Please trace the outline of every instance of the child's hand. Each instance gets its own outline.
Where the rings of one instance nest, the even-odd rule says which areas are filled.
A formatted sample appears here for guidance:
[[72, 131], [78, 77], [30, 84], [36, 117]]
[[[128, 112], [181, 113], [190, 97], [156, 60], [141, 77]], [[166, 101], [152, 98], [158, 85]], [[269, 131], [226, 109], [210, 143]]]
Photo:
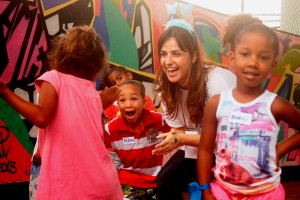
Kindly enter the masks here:
[[101, 100], [102, 100], [103, 109], [105, 109], [109, 107], [109, 106], [113, 104], [113, 103], [117, 98], [121, 90], [117, 85], [115, 85], [109, 88], [106, 87], [104, 90], [99, 92]]
[[173, 129], [169, 132], [160, 134], [156, 137], [159, 138], [157, 139], [164, 138], [164, 140], [158, 144], [156, 145], [154, 150], [152, 150], [152, 154], [155, 155], [162, 155], [168, 153], [177, 148], [181, 145], [180, 144], [178, 140], [178, 136], [175, 133], [175, 129]]
[[280, 160], [282, 156], [281, 153], [280, 144], [279, 142], [276, 146], [276, 163], [277, 167], [275, 171], [279, 171], [280, 164]]

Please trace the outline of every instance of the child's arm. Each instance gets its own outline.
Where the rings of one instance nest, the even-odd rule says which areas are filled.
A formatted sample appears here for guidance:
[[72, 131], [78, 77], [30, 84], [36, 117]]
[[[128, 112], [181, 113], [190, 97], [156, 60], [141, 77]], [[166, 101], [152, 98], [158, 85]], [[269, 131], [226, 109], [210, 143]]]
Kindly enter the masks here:
[[299, 110], [296, 109], [296, 107], [286, 100], [280, 97], [276, 97], [271, 107], [272, 114], [273, 114], [277, 122], [283, 121], [289, 125], [289, 127], [294, 128], [294, 129], [299, 131], [300, 129], [300, 114]]
[[[201, 137], [198, 149], [197, 166], [198, 181], [200, 185], [210, 183], [210, 179], [211, 175], [213, 159], [213, 152], [216, 142], [216, 137], [217, 125], [218, 123], [216, 117], [216, 113], [219, 101], [219, 95], [216, 95], [209, 99], [205, 107], [204, 112], [203, 122]], [[210, 190], [204, 190], [203, 193], [203, 199], [214, 199], [214, 198]]]
[[44, 128], [49, 124], [52, 119], [54, 115], [56, 110], [58, 97], [55, 89], [50, 83], [46, 82], [41, 82], [41, 88], [40, 86], [38, 105], [29, 102], [25, 100], [18, 96], [7, 87], [4, 82], [0, 81], [0, 96], [18, 112], [24, 117], [40, 128]]
[[276, 145], [277, 157], [277, 165], [279, 165], [279, 162], [280, 158], [289, 152], [295, 149], [300, 148], [300, 133], [298, 132], [294, 134], [286, 139], [282, 141]]
[[112, 105], [117, 98], [121, 90], [117, 85], [115, 85], [109, 88], [106, 87], [103, 91], [99, 91], [100, 99], [101, 97], [102, 104], [104, 111], [107, 108]]
[[300, 128], [300, 113], [296, 108], [295, 106], [294, 106], [286, 100], [280, 97], [276, 97], [276, 98], [273, 103], [271, 109], [273, 114], [276, 119], [277, 122], [281, 121], [281, 120], [288, 124], [290, 128], [294, 128], [298, 133], [296, 133], [290, 137], [277, 144], [276, 148], [277, 152], [277, 162], [279, 162], [279, 160], [282, 156], [291, 151], [295, 149], [300, 147], [300, 136], [299, 132]]

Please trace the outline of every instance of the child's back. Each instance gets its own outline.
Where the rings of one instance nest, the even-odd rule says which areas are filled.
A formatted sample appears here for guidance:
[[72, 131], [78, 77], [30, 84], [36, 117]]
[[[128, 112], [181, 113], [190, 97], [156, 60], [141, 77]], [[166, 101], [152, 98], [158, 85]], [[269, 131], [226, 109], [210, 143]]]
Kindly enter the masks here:
[[38, 138], [39, 150], [42, 162], [36, 198], [44, 200], [51, 199], [59, 200], [72, 199], [96, 199], [119, 200], [123, 197], [117, 174], [104, 145], [103, 138], [103, 131], [101, 115], [103, 111], [100, 97], [96, 90], [94, 82], [105, 62], [105, 49], [100, 38], [94, 30], [86, 26], [72, 27], [63, 38], [59, 38], [54, 42], [51, 50], [48, 55], [50, 64], [55, 69], [45, 73], [35, 81], [35, 86], [39, 94], [38, 105], [26, 101], [20, 98], [7, 88], [4, 83], [0, 80], [0, 96], [5, 99], [8, 103], [22, 115], [40, 128]]
[[37, 199], [84, 199], [88, 198], [105, 199], [121, 199], [119, 188], [119, 181], [113, 165], [102, 141], [103, 131], [101, 120], [102, 107], [99, 95], [95, 89], [93, 82], [70, 75], [67, 75], [53, 70], [42, 75], [37, 81], [37, 90], [41, 80], [51, 83], [54, 87], [59, 97], [57, 109], [54, 117], [51, 123], [44, 129], [40, 129], [39, 136], [39, 147], [42, 159], [42, 165], [39, 183], [37, 193]]

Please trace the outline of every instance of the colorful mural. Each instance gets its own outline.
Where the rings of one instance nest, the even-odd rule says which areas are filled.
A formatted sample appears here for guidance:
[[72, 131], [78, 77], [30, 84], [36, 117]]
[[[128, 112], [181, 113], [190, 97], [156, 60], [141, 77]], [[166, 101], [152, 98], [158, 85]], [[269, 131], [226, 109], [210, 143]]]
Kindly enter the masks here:
[[[36, 95], [33, 84], [34, 80], [45, 71], [49, 69], [46, 60], [46, 53], [50, 47], [50, 41], [54, 37], [63, 35], [70, 27], [84, 24], [94, 27], [104, 42], [109, 53], [108, 61], [113, 65], [123, 65], [133, 72], [136, 79], [143, 81], [147, 87], [148, 94], [152, 91], [152, 82], [159, 67], [156, 45], [159, 37], [162, 32], [167, 21], [174, 18], [183, 18], [192, 24], [209, 58], [224, 64], [228, 64], [227, 52], [222, 50], [219, 38], [220, 31], [228, 16], [174, 0], [45, 0], [12, 0], [8, 1], [2, 0], [0, 4], [0, 77], [8, 84], [9, 88], [22, 97], [32, 102], [36, 102]], [[36, 137], [36, 128], [16, 112], [0, 98], [0, 183], [28, 181], [29, 177], [31, 157], [35, 141], [31, 138]], [[265, 87], [283, 97], [300, 109], [300, 37], [295, 36], [288, 33], [277, 32], [281, 42], [279, 61], [275, 71], [265, 83]], [[282, 165], [300, 165], [298, 150], [292, 152], [282, 159]], [[295, 132], [282, 122], [279, 142]]]

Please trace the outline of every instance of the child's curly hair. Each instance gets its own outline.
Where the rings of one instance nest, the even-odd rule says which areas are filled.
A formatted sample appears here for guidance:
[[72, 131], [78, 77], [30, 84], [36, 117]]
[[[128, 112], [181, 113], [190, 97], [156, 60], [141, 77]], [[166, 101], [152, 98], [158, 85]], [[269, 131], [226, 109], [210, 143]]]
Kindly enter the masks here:
[[231, 45], [234, 43], [235, 37], [235, 36], [245, 25], [246, 24], [248, 25], [254, 23], [264, 23], [258, 18], [256, 18], [249, 14], [238, 14], [236, 15], [230, 16], [227, 21], [226, 24], [222, 30], [220, 34], [220, 38], [222, 42], [222, 47], [224, 48], [231, 49]]
[[74, 75], [78, 77], [90, 80], [95, 80], [96, 76], [100, 71], [106, 64], [106, 51], [101, 39], [94, 29], [85, 25], [83, 26], [79, 26], [73, 27], [67, 31], [65, 37], [58, 37], [53, 40], [51, 49], [48, 54], [48, 59], [51, 67], [63, 73]]

